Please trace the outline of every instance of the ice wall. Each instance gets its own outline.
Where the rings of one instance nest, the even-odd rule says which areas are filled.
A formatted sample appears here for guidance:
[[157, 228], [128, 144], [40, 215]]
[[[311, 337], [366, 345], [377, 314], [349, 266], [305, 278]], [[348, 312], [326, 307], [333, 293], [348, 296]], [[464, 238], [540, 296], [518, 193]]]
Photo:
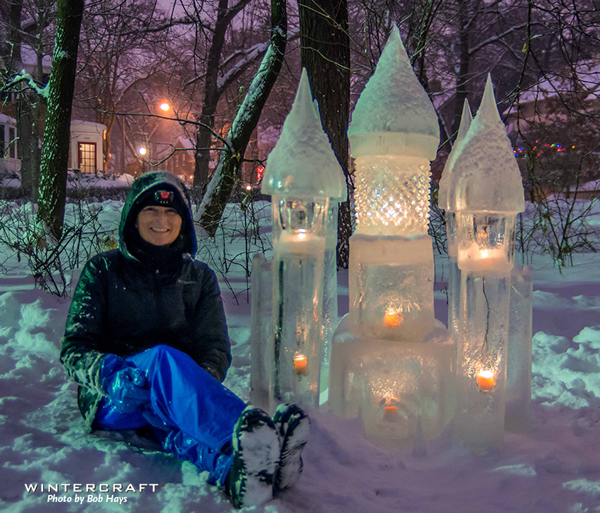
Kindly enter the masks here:
[[267, 411], [270, 407], [270, 401], [273, 359], [271, 347], [273, 329], [271, 312], [272, 306], [272, 262], [266, 260], [263, 254], [255, 254], [252, 260], [251, 291], [251, 354], [252, 360], [250, 382], [251, 389], [250, 394], [250, 403]]
[[515, 265], [512, 271], [511, 278], [508, 343], [507, 382], [507, 391], [505, 421], [505, 430], [522, 433], [529, 431], [531, 424], [531, 383], [532, 361], [532, 319], [533, 297], [533, 268], [529, 266], [522, 267]]

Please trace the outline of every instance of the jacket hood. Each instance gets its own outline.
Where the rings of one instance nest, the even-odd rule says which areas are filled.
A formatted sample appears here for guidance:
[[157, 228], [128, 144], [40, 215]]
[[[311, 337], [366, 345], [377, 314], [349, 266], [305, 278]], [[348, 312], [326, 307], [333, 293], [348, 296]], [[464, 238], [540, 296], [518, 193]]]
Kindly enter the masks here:
[[197, 241], [195, 232], [190, 198], [183, 182], [173, 174], [160, 171], [145, 173], [134, 181], [129, 191], [122, 210], [119, 231], [119, 250], [126, 258], [136, 260], [128, 247], [132, 243], [128, 234], [134, 227], [137, 215], [139, 212], [137, 207], [141, 196], [148, 191], [155, 188], [172, 190], [179, 198], [186, 207], [187, 215], [182, 219], [181, 234], [183, 241], [183, 253], [189, 253], [193, 258], [197, 251]]

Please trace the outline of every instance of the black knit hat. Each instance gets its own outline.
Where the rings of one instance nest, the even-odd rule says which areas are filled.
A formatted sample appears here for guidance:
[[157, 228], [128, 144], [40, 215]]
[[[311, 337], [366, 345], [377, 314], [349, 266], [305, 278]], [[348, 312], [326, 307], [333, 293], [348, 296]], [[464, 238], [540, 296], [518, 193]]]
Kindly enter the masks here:
[[169, 184], [159, 184], [145, 192], [139, 197], [134, 206], [135, 212], [135, 216], [145, 208], [149, 206], [154, 206], [169, 207], [175, 209], [182, 219], [183, 220], [187, 219], [187, 213], [188, 209], [181, 199], [180, 194], [173, 189]]

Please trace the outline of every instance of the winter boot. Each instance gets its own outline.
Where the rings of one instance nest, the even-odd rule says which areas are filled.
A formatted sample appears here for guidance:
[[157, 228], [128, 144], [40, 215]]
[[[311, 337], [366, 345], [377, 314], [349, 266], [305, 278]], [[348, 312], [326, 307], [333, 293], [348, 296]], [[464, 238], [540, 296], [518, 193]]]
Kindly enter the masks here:
[[275, 488], [283, 490], [292, 486], [297, 482], [303, 469], [302, 451], [310, 436], [310, 420], [307, 414], [301, 408], [294, 404], [280, 404], [277, 409], [273, 419], [281, 441], [281, 453], [279, 463], [279, 467], [275, 477]]
[[235, 425], [232, 442], [233, 452], [233, 462], [224, 485], [224, 491], [236, 508], [261, 505], [272, 499], [274, 479], [278, 466], [280, 454], [280, 442], [273, 422], [265, 411], [249, 406], [241, 414]]

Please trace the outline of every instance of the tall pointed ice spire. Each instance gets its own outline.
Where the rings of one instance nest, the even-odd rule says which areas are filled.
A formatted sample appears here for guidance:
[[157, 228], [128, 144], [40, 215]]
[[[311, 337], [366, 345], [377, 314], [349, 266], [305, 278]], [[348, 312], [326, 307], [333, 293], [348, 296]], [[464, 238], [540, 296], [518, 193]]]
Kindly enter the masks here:
[[344, 201], [348, 195], [343, 171], [333, 151], [329, 140], [323, 129], [317, 103], [313, 98], [306, 69], [303, 69], [296, 96], [290, 112], [285, 120], [280, 138], [268, 157], [261, 188], [263, 194], [288, 196], [293, 195], [336, 198]]
[[[356, 104], [348, 132], [353, 156], [364, 154], [398, 154], [422, 156], [431, 160], [435, 158], [439, 141], [439, 127], [436, 113], [427, 94], [416, 77], [401, 39], [399, 29], [394, 26], [373, 75], [367, 83]], [[404, 134], [401, 138], [396, 137], [390, 141], [390, 134]], [[370, 151], [375, 144], [378, 149]]]
[[497, 107], [490, 74], [488, 77], [484, 94], [479, 110], [471, 125], [465, 138], [453, 151], [457, 153], [452, 162], [452, 178], [453, 184], [448, 193], [448, 208], [454, 212], [463, 211], [520, 212], [524, 211], [524, 191], [520, 171], [514, 155], [512, 146], [500, 117]]
[[459, 128], [456, 140], [447, 160], [439, 183], [438, 202], [439, 207], [447, 212], [449, 209], [448, 199], [449, 195], [449, 189], [453, 187], [452, 174], [452, 168], [455, 160], [460, 151], [459, 146], [464, 140], [472, 122], [473, 118], [469, 104], [467, 99], [465, 99]]
[[462, 141], [465, 137], [471, 125], [473, 118], [469, 103], [466, 98], [463, 105], [463, 112], [462, 110], [461, 120], [457, 137], [455, 142]]

